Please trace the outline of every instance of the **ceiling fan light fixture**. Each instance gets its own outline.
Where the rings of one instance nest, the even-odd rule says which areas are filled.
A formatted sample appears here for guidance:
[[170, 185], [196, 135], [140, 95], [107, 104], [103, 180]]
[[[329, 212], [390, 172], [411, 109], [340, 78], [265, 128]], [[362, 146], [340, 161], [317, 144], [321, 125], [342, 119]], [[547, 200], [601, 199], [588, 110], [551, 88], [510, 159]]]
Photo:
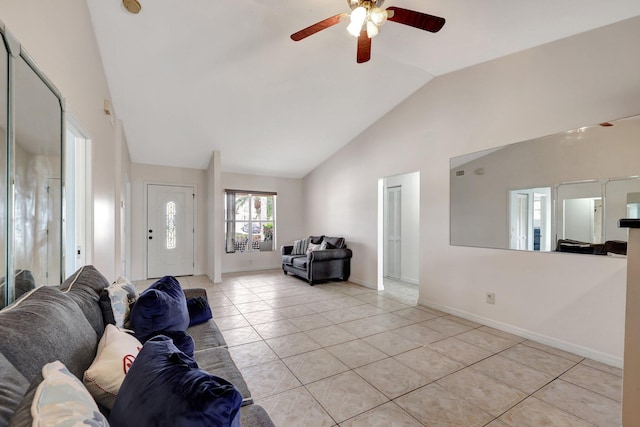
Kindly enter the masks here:
[[370, 20], [368, 20], [366, 24], [366, 29], [368, 38], [372, 38], [376, 36], [379, 32], [379, 30], [376, 24]]
[[358, 37], [362, 29], [364, 24], [367, 19], [367, 11], [364, 7], [360, 6], [351, 12], [350, 17], [351, 21], [347, 28], [350, 34], [356, 37]]
[[384, 24], [387, 20], [388, 15], [387, 11], [383, 9], [378, 7], [375, 7], [370, 10], [369, 17], [371, 22], [372, 21], [376, 26], [380, 26]]

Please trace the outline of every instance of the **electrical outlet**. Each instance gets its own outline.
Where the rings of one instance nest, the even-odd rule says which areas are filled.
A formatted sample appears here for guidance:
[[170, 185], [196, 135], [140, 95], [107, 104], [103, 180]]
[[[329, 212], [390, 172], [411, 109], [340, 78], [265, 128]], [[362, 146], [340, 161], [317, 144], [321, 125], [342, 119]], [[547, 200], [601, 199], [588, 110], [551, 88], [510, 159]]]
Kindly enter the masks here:
[[490, 292], [487, 292], [486, 295], [486, 303], [489, 304], [495, 304], [495, 294]]

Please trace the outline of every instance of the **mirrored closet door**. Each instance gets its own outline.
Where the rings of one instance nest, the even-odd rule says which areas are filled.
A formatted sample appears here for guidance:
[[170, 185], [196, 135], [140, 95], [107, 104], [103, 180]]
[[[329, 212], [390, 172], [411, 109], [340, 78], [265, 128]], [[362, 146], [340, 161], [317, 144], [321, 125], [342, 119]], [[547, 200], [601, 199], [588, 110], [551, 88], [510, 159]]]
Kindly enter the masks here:
[[3, 43], [0, 49], [0, 125], [2, 132], [0, 168], [0, 269], [2, 292], [0, 298], [0, 307], [6, 306], [37, 285], [60, 285], [63, 274], [63, 133], [64, 113], [60, 94], [7, 31], [2, 31]]

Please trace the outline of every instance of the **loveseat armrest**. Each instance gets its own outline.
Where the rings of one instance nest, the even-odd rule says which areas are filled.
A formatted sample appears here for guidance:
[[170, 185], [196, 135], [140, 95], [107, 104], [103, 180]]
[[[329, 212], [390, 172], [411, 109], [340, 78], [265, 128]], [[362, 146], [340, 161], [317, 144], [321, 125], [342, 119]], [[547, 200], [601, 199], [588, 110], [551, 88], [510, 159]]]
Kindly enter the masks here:
[[308, 255], [309, 262], [327, 261], [341, 259], [348, 259], [352, 258], [352, 253], [351, 249], [346, 248], [344, 249], [331, 249], [311, 251]]
[[291, 246], [281, 246], [281, 255], [291, 255], [293, 250], [293, 245], [289, 245]]

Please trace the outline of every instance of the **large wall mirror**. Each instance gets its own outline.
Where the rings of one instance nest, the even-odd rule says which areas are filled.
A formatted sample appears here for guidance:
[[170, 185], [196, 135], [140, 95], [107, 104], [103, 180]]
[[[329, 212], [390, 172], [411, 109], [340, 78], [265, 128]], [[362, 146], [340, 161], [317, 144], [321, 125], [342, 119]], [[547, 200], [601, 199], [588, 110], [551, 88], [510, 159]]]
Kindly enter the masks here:
[[616, 256], [624, 256], [626, 251], [627, 230], [616, 227], [619, 218], [640, 218], [640, 116], [634, 116], [452, 158], [450, 163], [451, 245], [549, 252], [554, 251]]
[[61, 281], [62, 203], [61, 187], [62, 167], [62, 112], [59, 98], [27, 62], [23, 57], [17, 57], [14, 63], [14, 123], [15, 127], [13, 151], [14, 183], [14, 216], [13, 225], [14, 235], [13, 262], [15, 271], [27, 270], [32, 274], [36, 284], [59, 285]]
[[63, 273], [63, 219], [62, 170], [63, 124], [64, 116], [60, 94], [38, 69], [16, 40], [4, 30], [4, 26], [0, 24], [1, 36], [4, 42], [0, 48], [0, 186], [0, 299], [0, 309], [38, 285], [60, 285]]
[[0, 308], [5, 306], [8, 299], [8, 293], [9, 289], [5, 280], [7, 269], [6, 261], [7, 243], [7, 225], [8, 199], [7, 185], [8, 173], [8, 117], [7, 106], [8, 82], [8, 59], [9, 55], [4, 42], [0, 47], [0, 274], [3, 278], [0, 285], [1, 289], [0, 296]]

